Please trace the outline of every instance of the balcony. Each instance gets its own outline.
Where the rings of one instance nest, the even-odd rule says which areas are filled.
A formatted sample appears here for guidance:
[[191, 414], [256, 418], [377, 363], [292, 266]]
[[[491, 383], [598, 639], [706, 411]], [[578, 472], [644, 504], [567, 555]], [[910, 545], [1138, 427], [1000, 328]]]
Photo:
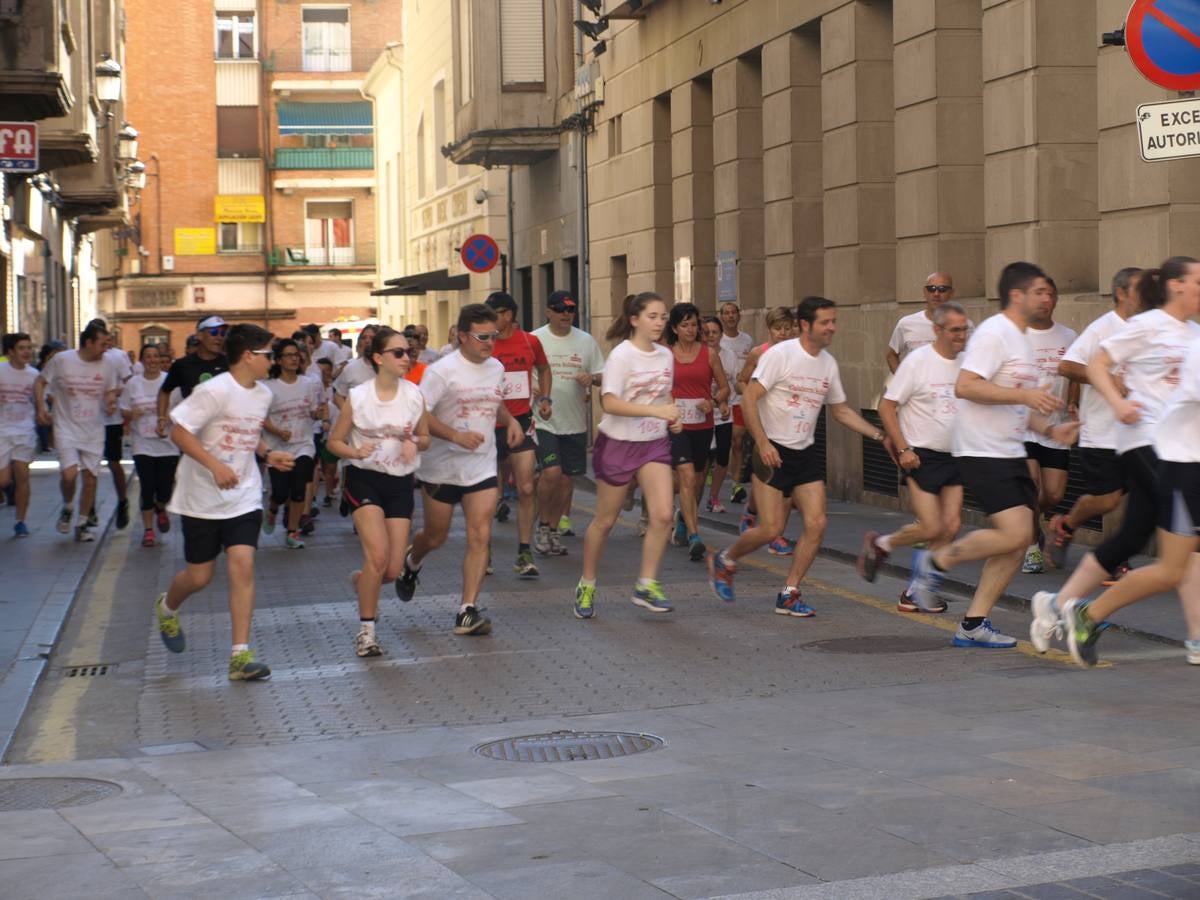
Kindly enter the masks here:
[[369, 243], [359, 242], [355, 246], [343, 247], [306, 247], [302, 245], [276, 245], [268, 257], [269, 263], [273, 266], [290, 270], [356, 268], [373, 268], [375, 264], [375, 246]]
[[275, 150], [273, 168], [277, 170], [330, 170], [343, 169], [370, 170], [374, 169], [373, 148], [343, 147], [345, 148], [280, 148]]
[[279, 73], [366, 73], [384, 49], [381, 48], [284, 48], [272, 50], [266, 64], [268, 71]]

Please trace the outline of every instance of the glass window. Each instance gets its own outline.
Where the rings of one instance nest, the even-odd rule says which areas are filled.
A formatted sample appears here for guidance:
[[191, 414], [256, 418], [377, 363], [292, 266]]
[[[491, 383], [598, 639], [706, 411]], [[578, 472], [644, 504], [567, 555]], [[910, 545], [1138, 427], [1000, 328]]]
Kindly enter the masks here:
[[303, 71], [338, 72], [351, 70], [351, 51], [349, 8], [304, 7], [302, 15]]
[[256, 252], [262, 250], [262, 223], [220, 223], [219, 252]]
[[215, 54], [218, 59], [256, 59], [256, 35], [254, 12], [240, 11], [236, 13], [216, 13], [216, 39]]
[[355, 261], [353, 237], [353, 205], [351, 201], [316, 201], [307, 203], [305, 225], [305, 254], [312, 265], [353, 265]]

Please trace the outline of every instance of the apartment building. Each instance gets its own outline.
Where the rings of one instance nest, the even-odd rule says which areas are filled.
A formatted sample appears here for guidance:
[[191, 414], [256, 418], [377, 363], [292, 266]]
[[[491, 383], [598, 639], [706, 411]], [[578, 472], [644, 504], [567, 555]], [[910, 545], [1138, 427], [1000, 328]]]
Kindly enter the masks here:
[[[98, 306], [95, 233], [125, 223], [126, 191], [136, 150], [122, 126], [126, 116], [123, 85], [124, 42], [121, 0], [62, 0], [52, 3], [7, 4], [0, 7], [0, 122], [37, 124], [37, 153], [26, 168], [0, 172], [0, 331], [27, 331], [37, 345], [56, 338], [73, 343], [83, 323], [96, 315]], [[20, 144], [12, 128], [6, 128], [5, 150]]]
[[[816, 292], [834, 298], [841, 310], [834, 348], [851, 403], [870, 413], [884, 385], [886, 344], [896, 318], [919, 308], [922, 281], [931, 270], [948, 271], [976, 320], [996, 311], [996, 280], [1002, 265], [1017, 258], [1037, 261], [1056, 279], [1061, 294], [1057, 318], [1078, 329], [1110, 306], [1108, 280], [1122, 265], [1154, 265], [1175, 252], [1200, 256], [1200, 225], [1192, 198], [1200, 178], [1200, 159], [1147, 163], [1140, 158], [1135, 120], [1137, 104], [1175, 97], [1141, 78], [1121, 47], [1103, 46], [1102, 33], [1122, 27], [1128, 0], [604, 0], [596, 6], [607, 21], [586, 43], [598, 66], [604, 102], [587, 141], [593, 333], [601, 333], [627, 292], [650, 289], [693, 300], [709, 311], [723, 298], [740, 302], [754, 331], [766, 310]], [[894, 468], [845, 429], [831, 428], [827, 438], [828, 480], [835, 495], [895, 505], [898, 492]]]
[[[506, 286], [521, 306], [521, 322], [530, 329], [544, 323], [544, 301], [554, 289], [584, 290], [579, 212], [584, 162], [575, 95], [576, 39], [572, 24], [577, 4], [552, 0], [410, 0], [405, 5], [404, 45], [390, 48], [369, 72], [363, 92], [374, 101], [377, 120], [380, 248], [379, 286], [380, 317], [391, 324], [424, 321], [439, 343], [463, 303], [481, 301], [489, 292]], [[470, 272], [459, 257], [464, 239], [480, 232], [497, 240], [504, 262], [483, 275]]]
[[374, 124], [371, 106], [361, 95], [363, 76], [388, 42], [401, 37], [402, 0], [346, 0], [340, 3], [308, 3], [283, 0], [216, 0], [178, 5], [169, 17], [147, 0], [127, 0], [129, 114], [138, 124], [147, 178], [133, 206], [131, 226], [110, 233], [105, 251], [104, 305], [121, 325], [123, 347], [168, 341], [179, 351], [198, 317], [212, 312], [232, 321], [256, 321], [278, 334], [290, 333], [298, 324], [357, 320], [374, 314], [375, 253]]

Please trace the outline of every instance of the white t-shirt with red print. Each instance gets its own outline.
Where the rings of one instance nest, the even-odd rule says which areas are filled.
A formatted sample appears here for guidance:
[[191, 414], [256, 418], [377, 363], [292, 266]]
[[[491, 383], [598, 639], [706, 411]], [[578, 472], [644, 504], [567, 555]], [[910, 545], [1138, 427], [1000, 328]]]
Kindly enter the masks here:
[[483, 435], [484, 441], [474, 450], [434, 437], [428, 450], [421, 454], [418, 475], [421, 481], [429, 484], [474, 485], [497, 475], [496, 432], [498, 406], [502, 399], [503, 364], [492, 357], [475, 364], [457, 351], [431, 364], [426, 370], [419, 387], [431, 417], [459, 431], [472, 431]]

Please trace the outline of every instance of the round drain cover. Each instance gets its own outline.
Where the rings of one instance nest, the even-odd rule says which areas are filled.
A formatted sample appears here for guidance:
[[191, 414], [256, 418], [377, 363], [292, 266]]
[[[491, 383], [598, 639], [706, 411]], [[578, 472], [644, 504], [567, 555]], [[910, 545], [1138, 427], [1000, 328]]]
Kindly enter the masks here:
[[803, 645], [808, 649], [839, 653], [874, 655], [882, 655], [936, 651], [947, 649], [951, 645], [947, 637], [931, 636], [869, 635], [818, 641]]
[[123, 790], [120, 785], [108, 781], [80, 778], [31, 778], [27, 779], [0, 779], [0, 811], [47, 809], [85, 805], [120, 794]]
[[660, 748], [665, 742], [654, 735], [612, 732], [586, 732], [560, 731], [556, 732], [507, 738], [478, 745], [474, 749], [475, 755], [498, 760], [528, 762], [559, 762], [616, 758]]

